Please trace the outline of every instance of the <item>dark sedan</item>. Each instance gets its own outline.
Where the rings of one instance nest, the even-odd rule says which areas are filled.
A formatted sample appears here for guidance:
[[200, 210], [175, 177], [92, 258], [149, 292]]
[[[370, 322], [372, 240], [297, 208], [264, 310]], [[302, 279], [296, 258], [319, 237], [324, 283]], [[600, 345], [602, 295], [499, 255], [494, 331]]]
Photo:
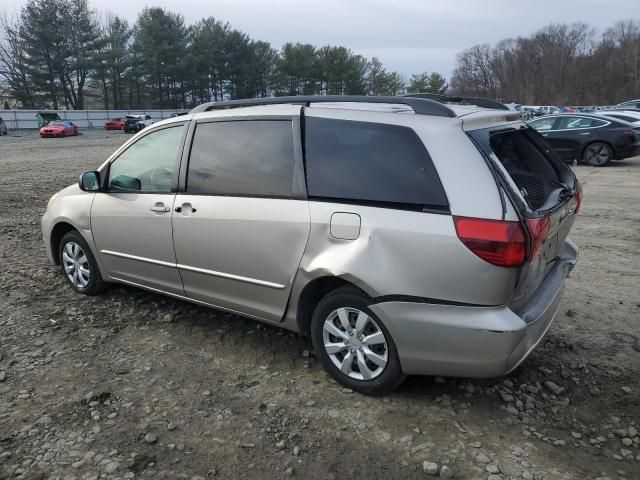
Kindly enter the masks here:
[[529, 122], [530, 126], [537, 130], [547, 141], [556, 153], [565, 161], [571, 163], [575, 160], [582, 161], [594, 166], [603, 166], [614, 160], [620, 160], [640, 154], [640, 128], [627, 122], [609, 117], [585, 114], [561, 114], [538, 118]]

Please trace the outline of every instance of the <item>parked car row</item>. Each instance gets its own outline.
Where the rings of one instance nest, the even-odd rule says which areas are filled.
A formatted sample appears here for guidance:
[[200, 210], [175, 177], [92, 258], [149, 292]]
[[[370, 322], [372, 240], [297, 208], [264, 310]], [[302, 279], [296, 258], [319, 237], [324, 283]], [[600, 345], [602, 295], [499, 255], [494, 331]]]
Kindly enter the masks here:
[[154, 123], [150, 115], [146, 114], [147, 115], [126, 115], [125, 118], [116, 118], [108, 120], [104, 125], [105, 130], [122, 130], [126, 133], [135, 133]]
[[529, 125], [538, 131], [559, 156], [567, 163], [584, 162], [594, 166], [605, 166], [613, 160], [619, 160], [640, 155], [640, 113], [630, 112], [623, 110], [611, 110], [590, 114], [561, 114], [545, 116], [529, 121]]

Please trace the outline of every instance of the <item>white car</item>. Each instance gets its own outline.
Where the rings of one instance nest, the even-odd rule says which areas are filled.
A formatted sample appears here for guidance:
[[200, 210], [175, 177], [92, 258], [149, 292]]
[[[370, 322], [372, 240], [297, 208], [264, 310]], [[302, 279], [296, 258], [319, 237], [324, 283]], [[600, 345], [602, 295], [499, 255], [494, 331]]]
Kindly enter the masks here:
[[149, 114], [145, 115], [126, 115], [125, 120], [124, 131], [125, 133], [134, 132], [134, 133], [139, 131], [146, 127], [150, 126], [154, 123]]
[[551, 115], [553, 114], [560, 113], [560, 108], [556, 106], [528, 106], [528, 108], [539, 110], [541, 112], [545, 115]]
[[614, 109], [612, 110], [601, 110], [597, 112], [600, 115], [611, 117], [616, 119], [625, 121], [633, 124], [640, 127], [640, 111], [626, 110], [622, 110]]
[[630, 100], [619, 104], [614, 106], [613, 108], [616, 109], [627, 110], [640, 111], [640, 99], [636, 99], [634, 100]]

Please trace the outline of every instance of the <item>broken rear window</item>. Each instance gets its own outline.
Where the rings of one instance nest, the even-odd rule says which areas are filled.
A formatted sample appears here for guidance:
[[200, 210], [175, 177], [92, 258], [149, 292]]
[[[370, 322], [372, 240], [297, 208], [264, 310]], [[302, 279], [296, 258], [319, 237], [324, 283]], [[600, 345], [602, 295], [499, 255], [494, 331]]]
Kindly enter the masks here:
[[556, 158], [550, 148], [538, 133], [530, 128], [520, 128], [501, 131], [493, 131], [485, 129], [470, 132], [471, 137], [478, 141], [487, 154], [494, 154], [506, 171], [531, 210], [537, 210], [542, 208], [549, 198], [551, 193], [564, 185], [573, 186], [573, 175], [570, 170], [563, 162]]

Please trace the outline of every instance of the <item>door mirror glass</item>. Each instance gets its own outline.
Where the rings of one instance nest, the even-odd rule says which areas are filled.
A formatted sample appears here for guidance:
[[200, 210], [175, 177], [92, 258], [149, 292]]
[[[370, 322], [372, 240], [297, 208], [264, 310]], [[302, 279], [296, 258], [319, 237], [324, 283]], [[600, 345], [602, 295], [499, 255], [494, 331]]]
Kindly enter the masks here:
[[131, 177], [127, 175], [122, 174], [116, 176], [111, 179], [110, 186], [112, 190], [139, 191], [143, 188], [141, 182], [138, 178]]
[[90, 192], [93, 191], [98, 191], [100, 188], [100, 173], [97, 171], [89, 171], [82, 174], [79, 179], [79, 187], [81, 190]]

